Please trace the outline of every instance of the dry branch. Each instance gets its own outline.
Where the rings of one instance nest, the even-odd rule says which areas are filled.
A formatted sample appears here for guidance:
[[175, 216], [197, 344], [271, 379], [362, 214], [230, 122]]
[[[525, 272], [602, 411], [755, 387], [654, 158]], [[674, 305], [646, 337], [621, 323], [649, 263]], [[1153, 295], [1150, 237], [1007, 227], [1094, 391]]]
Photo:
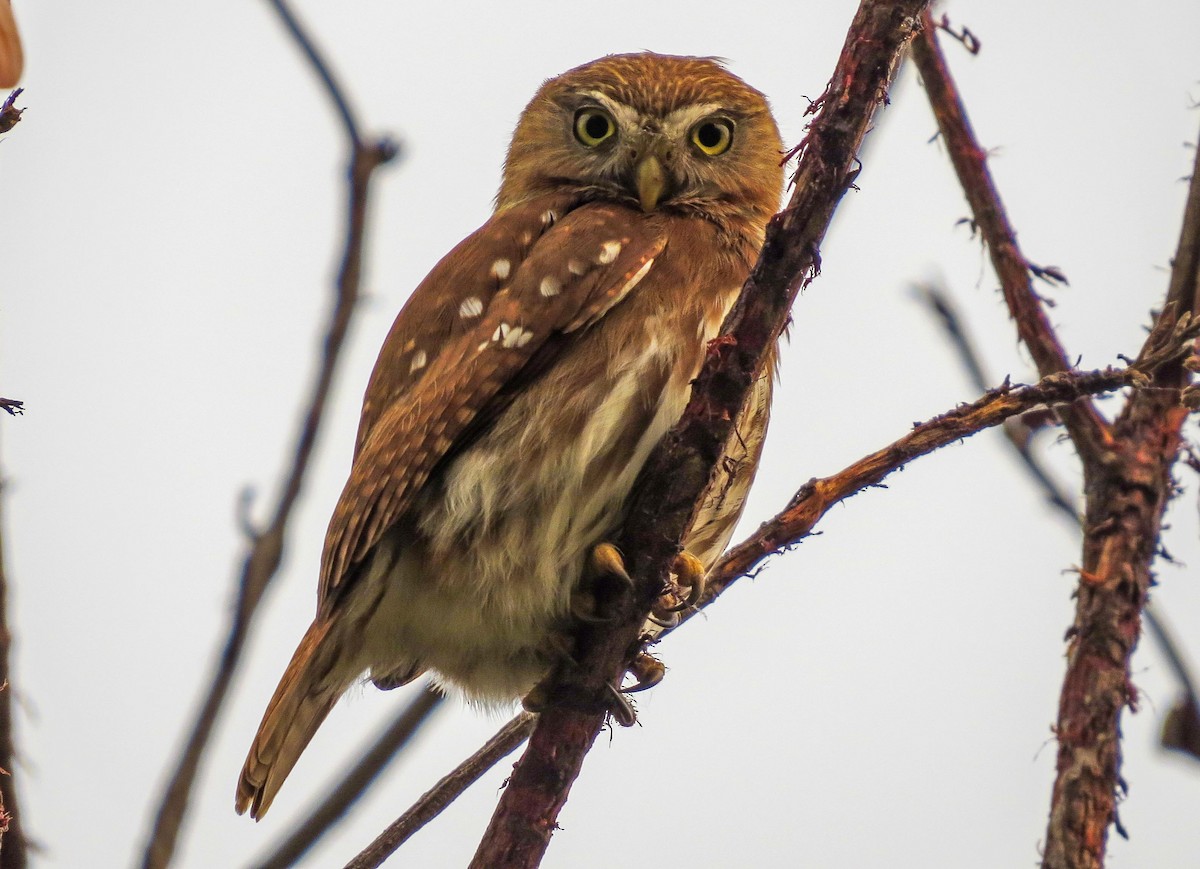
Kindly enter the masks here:
[[143, 854], [143, 869], [160, 869], [170, 863], [202, 756], [240, 660], [255, 611], [281, 560], [288, 522], [312, 454], [337, 363], [359, 292], [369, 184], [374, 170], [396, 157], [396, 147], [386, 139], [364, 143], [345, 99], [324, 62], [282, 0], [270, 0], [318, 73], [339, 112], [352, 148], [348, 176], [348, 205], [343, 257], [336, 284], [336, 296], [323, 343], [322, 359], [292, 460], [283, 480], [282, 490], [266, 530], [253, 536], [238, 582], [236, 604], [226, 642], [201, 708], [163, 795]]
[[[1120, 773], [1120, 711], [1137, 703], [1129, 669], [1151, 583], [1151, 564], [1159, 545], [1162, 515], [1175, 488], [1170, 474], [1181, 444], [1181, 428], [1188, 412], [1181, 399], [1188, 380], [1177, 342], [1188, 333], [1190, 316], [1196, 309], [1200, 263], [1200, 179], [1194, 174], [1166, 304], [1138, 359], [1146, 359], [1170, 346], [1176, 358], [1163, 358], [1148, 389], [1136, 391], [1115, 423], [1109, 427], [1090, 402], [1078, 402], [1061, 416], [1083, 462], [1086, 496], [1083, 556], [1074, 625], [1068, 633], [1070, 645], [1056, 731], [1059, 743], [1056, 777], [1043, 860], [1044, 869], [1100, 869], [1103, 865], [1108, 827], [1117, 823], [1116, 802], [1123, 785]], [[1034, 270], [1016, 247], [1014, 236], [938, 45], [930, 16], [926, 15], [924, 34], [914, 44], [913, 53], [958, 176], [986, 242], [1019, 333], [1042, 373], [1071, 367], [1032, 288], [1029, 272]]]
[[439, 814], [489, 769], [521, 745], [533, 731], [536, 717], [528, 713], [522, 713], [511, 720], [474, 754], [437, 783], [358, 855], [346, 865], [345, 869], [374, 869], [379, 866], [411, 836]]
[[[1121, 832], [1116, 803], [1125, 786], [1121, 775], [1120, 716], [1125, 705], [1136, 711], [1137, 693], [1131, 681], [1130, 661], [1140, 634], [1142, 612], [1152, 583], [1151, 565], [1159, 547], [1162, 516], [1176, 488], [1171, 473], [1182, 443], [1181, 428], [1189, 412], [1180, 399], [1190, 378], [1180, 358], [1163, 365], [1154, 376], [1151, 389], [1135, 392], [1113, 425], [1111, 443], [1091, 468], [1085, 515], [1085, 533], [1075, 620], [1069, 634], [1068, 660], [1055, 731], [1060, 746], [1043, 862], [1044, 869], [1100, 869], [1103, 865], [1109, 825]], [[1157, 353], [1164, 342], [1172, 341], [1196, 314], [1200, 287], [1200, 154], [1198, 150], [1166, 302], [1141, 356]]]
[[[1073, 368], [1046, 314], [1042, 303], [1033, 288], [1031, 274], [1035, 269], [1018, 247], [1015, 233], [987, 166], [987, 154], [976, 138], [962, 101], [937, 41], [935, 24], [930, 13], [925, 12], [922, 35], [912, 43], [912, 57], [921, 76], [942, 137], [962, 188], [970, 206], [975, 224], [987, 247], [993, 267], [1000, 281], [1004, 298], [1021, 340], [1027, 346], [1041, 377]], [[1082, 457], [1095, 456], [1103, 449], [1107, 435], [1106, 423], [1090, 401], [1081, 402], [1062, 411], [1063, 421]], [[1038, 268], [1040, 274], [1057, 274]]]
[[883, 104], [901, 52], [916, 29], [924, 1], [876, 2], [865, 0], [857, 12], [826, 93], [809, 109], [816, 114], [803, 144], [790, 205], [769, 224], [764, 250], [739, 299], [695, 384], [687, 410], [647, 463], [619, 543], [639, 587], [608, 630], [580, 632], [578, 654], [581, 665], [572, 701], [550, 707], [542, 715], [470, 865], [476, 869], [538, 866], [570, 789], [605, 716], [603, 698], [620, 679], [653, 598], [661, 588], [743, 400], [765, 354], [781, 332], [800, 284], [819, 269], [818, 248], [837, 205], [857, 174], [857, 152], [878, 106]]

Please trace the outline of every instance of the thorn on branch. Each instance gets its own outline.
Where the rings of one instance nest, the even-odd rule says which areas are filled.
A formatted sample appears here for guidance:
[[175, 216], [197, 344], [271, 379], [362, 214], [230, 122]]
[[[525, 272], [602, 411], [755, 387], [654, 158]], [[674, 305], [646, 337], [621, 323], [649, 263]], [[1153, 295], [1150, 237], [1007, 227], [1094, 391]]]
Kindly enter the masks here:
[[1031, 274], [1051, 285], [1069, 285], [1069, 282], [1063, 271], [1058, 266], [1040, 266], [1026, 259], [1026, 265]]
[[949, 16], [944, 14], [937, 24], [937, 28], [945, 33], [958, 42], [972, 55], [979, 55], [981, 48], [981, 42], [965, 25], [957, 32], [950, 23]]

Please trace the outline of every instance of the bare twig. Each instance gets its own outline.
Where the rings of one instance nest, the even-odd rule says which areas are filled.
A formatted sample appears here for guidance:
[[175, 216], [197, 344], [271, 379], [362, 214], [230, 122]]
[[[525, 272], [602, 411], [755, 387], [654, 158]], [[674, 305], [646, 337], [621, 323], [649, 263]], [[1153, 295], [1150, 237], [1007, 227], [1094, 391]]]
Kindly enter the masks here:
[[[1000, 280], [1004, 297], [1021, 339], [1028, 349], [1041, 376], [1073, 368], [1035, 292], [1030, 277], [1032, 265], [1019, 249], [1015, 234], [987, 166], [986, 152], [978, 143], [961, 99], [938, 44], [932, 16], [926, 11], [922, 35], [912, 45], [912, 56], [924, 82], [927, 94], [951, 160], [979, 230], [987, 246], [994, 269]], [[1097, 455], [1103, 450], [1107, 434], [1106, 423], [1091, 402], [1085, 400], [1059, 411], [1077, 449], [1084, 458]]]
[[[322, 363], [311, 392], [308, 408], [272, 519], [266, 530], [255, 536], [243, 564], [233, 619], [217, 668], [194, 725], [161, 800], [156, 819], [144, 850], [144, 869], [158, 869], [170, 863], [199, 763], [241, 657], [254, 613], [281, 560], [290, 513], [300, 493], [303, 477], [312, 453], [337, 362], [359, 292], [369, 182], [375, 169], [396, 157], [396, 147], [387, 139], [366, 143], [361, 140], [344, 96], [336, 89], [333, 78], [308, 37], [301, 39], [302, 47], [339, 110], [353, 146], [349, 169], [348, 213], [343, 258], [336, 285], [336, 297], [323, 344]], [[281, 0], [270, 0], [295, 37], [300, 27]]]
[[300, 860], [309, 849], [339, 821], [375, 780], [379, 774], [441, 705], [445, 695], [428, 686], [408, 704], [355, 765], [284, 841], [256, 865], [260, 869], [286, 869]]
[[3, 516], [0, 510], [0, 823], [3, 846], [0, 850], [0, 869], [23, 869], [27, 863], [28, 844], [24, 832], [17, 794], [15, 773], [16, 755], [13, 731], [13, 689], [11, 683], [10, 653], [12, 637], [9, 625], [8, 600], [8, 578], [6, 574], [3, 546]]
[[20, 400], [4, 398], [0, 397], [0, 409], [12, 416], [21, 415], [24, 413], [24, 403]]
[[572, 785], [603, 721], [606, 695], [620, 679], [651, 603], [664, 581], [745, 397], [766, 353], [780, 335], [799, 286], [819, 270], [818, 248], [838, 203], [858, 173], [857, 152], [878, 107], [883, 104], [900, 54], [914, 32], [925, 2], [864, 0], [856, 15], [829, 86], [811, 110], [816, 114], [803, 143], [791, 203], [768, 227], [765, 247], [743, 293], [722, 329], [724, 340], [715, 341], [682, 419], [654, 452], [642, 474], [627, 522], [617, 541], [639, 586], [608, 629], [582, 631], [578, 639], [579, 672], [572, 696], [544, 711], [470, 865], [475, 869], [538, 866]]
[[489, 769], [520, 746], [533, 731], [537, 716], [523, 712], [511, 720], [474, 754], [441, 780], [373, 841], [370, 845], [346, 865], [345, 869], [376, 869], [412, 835], [434, 818]]

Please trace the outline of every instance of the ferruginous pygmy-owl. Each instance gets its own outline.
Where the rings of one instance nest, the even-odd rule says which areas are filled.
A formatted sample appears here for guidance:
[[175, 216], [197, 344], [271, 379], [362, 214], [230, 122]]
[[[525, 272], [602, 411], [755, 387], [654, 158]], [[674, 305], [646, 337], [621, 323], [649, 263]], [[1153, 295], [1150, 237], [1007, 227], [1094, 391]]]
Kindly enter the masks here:
[[[605, 57], [545, 82], [522, 114], [510, 145], [494, 215], [439, 262], [399, 312], [367, 386], [351, 473], [329, 523], [321, 565], [317, 612], [271, 699], [241, 774], [235, 807], [260, 818], [318, 727], [342, 693], [366, 672], [378, 687], [396, 687], [428, 671], [477, 701], [508, 701], [526, 695], [561, 659], [575, 596], [604, 549], [610, 563], [615, 552], [604, 540], [618, 528], [635, 479], [653, 447], [680, 417], [707, 349], [749, 273], [782, 193], [781, 138], [764, 97], [711, 59], [645, 53]], [[758, 459], [768, 411], [771, 373], [761, 372], [686, 545], [707, 566], [727, 544]]]

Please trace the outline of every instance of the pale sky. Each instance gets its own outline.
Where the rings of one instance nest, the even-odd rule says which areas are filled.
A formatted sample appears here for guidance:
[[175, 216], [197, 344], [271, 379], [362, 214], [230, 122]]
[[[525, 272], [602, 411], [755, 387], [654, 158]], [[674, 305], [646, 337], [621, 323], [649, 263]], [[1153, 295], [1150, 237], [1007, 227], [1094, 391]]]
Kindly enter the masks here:
[[[25, 400], [26, 416], [0, 419], [7, 565], [12, 587], [21, 798], [40, 867], [123, 867], [135, 862], [163, 781], [221, 645], [242, 545], [234, 515], [239, 490], [253, 485], [261, 518], [295, 436], [339, 256], [344, 146], [326, 98], [264, 3], [16, 2], [27, 57], [23, 122], [0, 143], [0, 394]], [[988, 433], [926, 459], [829, 513], [816, 536], [742, 585], [660, 647], [668, 678], [638, 701], [642, 726], [599, 739], [569, 800], [544, 866], [582, 869], [645, 861], [668, 867], [1034, 866], [1045, 827], [1056, 751], [1051, 739], [1080, 545], [1031, 484], [998, 433]], [[606, 53], [640, 50], [720, 56], [771, 100], [789, 145], [801, 138], [807, 101], [824, 90], [856, 3], [664, 2], [615, 6], [573, 2], [403, 4], [373, 0], [326, 4], [297, 4], [346, 83], [368, 132], [391, 132], [404, 143], [404, 160], [377, 176], [362, 304], [286, 555], [199, 781], [177, 866], [245, 866], [267, 850], [405, 701], [404, 692], [352, 691], [324, 725], [260, 825], [232, 813], [235, 778], [266, 701], [312, 612], [323, 528], [348, 468], [362, 391], [381, 340], [407, 294], [445, 252], [487, 218], [515, 117], [543, 79]], [[1071, 287], [1043, 288], [1068, 351], [1097, 368], [1138, 351], [1150, 308], [1162, 301], [1200, 119], [1200, 3], [1176, 0], [1136, 13], [1117, 2], [957, 2], [945, 9], [983, 41], [980, 57], [948, 52], [1027, 256], [1064, 269]], [[976, 393], [938, 330], [907, 287], [940, 276], [951, 288], [996, 380], [1032, 378], [980, 247], [956, 221], [967, 213], [915, 75], [906, 73], [871, 138], [864, 169], [823, 248], [823, 273], [797, 302], [767, 454], [743, 531], [772, 514], [810, 477], [832, 473]], [[1193, 867], [1200, 852], [1200, 765], [1156, 750], [1157, 729], [1175, 694], [1163, 656], [1147, 641], [1133, 660], [1143, 711], [1124, 719], [1127, 842], [1112, 836], [1111, 867]], [[340, 866], [503, 722], [453, 701], [304, 866]], [[1160, 566], [1155, 597], [1192, 654], [1200, 655], [1196, 476], [1183, 469], [1166, 543], [1182, 566]], [[504, 761], [388, 865], [456, 868], [470, 859], [510, 765]], [[1078, 485], [1073, 450], [1046, 434], [1041, 445], [1066, 484]]]

